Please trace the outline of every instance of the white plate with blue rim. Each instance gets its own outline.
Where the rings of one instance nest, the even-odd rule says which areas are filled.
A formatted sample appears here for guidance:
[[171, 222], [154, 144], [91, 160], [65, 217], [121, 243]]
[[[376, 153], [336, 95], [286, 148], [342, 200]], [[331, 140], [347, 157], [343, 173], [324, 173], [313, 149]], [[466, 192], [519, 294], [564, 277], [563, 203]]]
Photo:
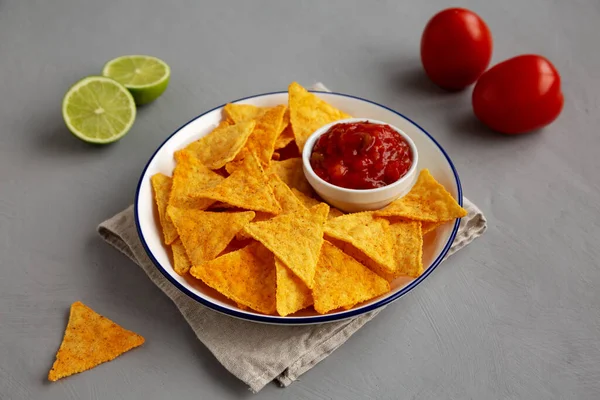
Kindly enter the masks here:
[[[237, 318], [260, 323], [290, 325], [300, 325], [332, 322], [350, 318], [375, 310], [397, 300], [415, 288], [433, 272], [448, 252], [455, 238], [460, 223], [459, 219], [445, 224], [425, 236], [423, 250], [423, 263], [425, 270], [418, 278], [399, 277], [391, 283], [391, 291], [347, 310], [338, 310], [323, 315], [319, 314], [311, 307], [288, 316], [267, 315], [238, 308], [234, 302], [192, 277], [179, 275], [174, 271], [168, 247], [163, 242], [150, 180], [151, 176], [159, 172], [171, 176], [175, 165], [173, 153], [210, 132], [221, 122], [223, 104], [197, 116], [180, 127], [161, 144], [143, 169], [137, 188], [134, 206], [135, 221], [140, 239], [149, 257], [158, 269], [175, 287], [195, 301], [218, 312]], [[386, 106], [354, 96], [339, 93], [312, 91], [319, 97], [333, 106], [355, 117], [379, 120], [398, 128], [410, 137], [416, 146], [419, 154], [417, 170], [427, 168], [438, 182], [442, 184], [462, 207], [462, 191], [459, 176], [449, 156], [431, 135], [408, 117]], [[261, 107], [268, 107], [287, 103], [289, 94], [285, 91], [255, 95], [230, 102], [232, 103], [249, 104]]]

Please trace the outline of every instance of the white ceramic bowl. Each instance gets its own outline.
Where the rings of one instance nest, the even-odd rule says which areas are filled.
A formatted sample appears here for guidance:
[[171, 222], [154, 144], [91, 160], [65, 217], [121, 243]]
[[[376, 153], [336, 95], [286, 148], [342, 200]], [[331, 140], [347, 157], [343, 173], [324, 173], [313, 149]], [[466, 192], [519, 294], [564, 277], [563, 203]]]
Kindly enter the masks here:
[[[417, 148], [410, 136], [391, 124], [370, 118], [352, 118], [334, 122], [324, 126], [313, 133], [307, 140], [302, 154], [304, 175], [310, 184], [323, 200], [342, 211], [349, 212], [355, 212], [380, 209], [409, 192], [417, 178], [418, 152]], [[358, 122], [369, 122], [382, 125], [388, 125], [395, 131], [408, 143], [412, 153], [413, 159], [412, 165], [406, 174], [395, 182], [383, 187], [371, 189], [352, 189], [340, 187], [325, 181], [315, 173], [310, 163], [311, 154], [314, 146], [319, 137], [326, 133], [332, 126], [342, 123], [355, 123]]]
[[[330, 322], [355, 317], [386, 305], [398, 299], [417, 286], [437, 267], [449, 250], [457, 232], [460, 220], [445, 224], [426, 236], [424, 240], [423, 255], [424, 273], [416, 279], [408, 278], [399, 278], [391, 282], [391, 291], [347, 310], [338, 310], [325, 315], [320, 315], [311, 309], [304, 310], [290, 316], [283, 317], [271, 315], [265, 315], [249, 310], [241, 310], [233, 302], [197, 280], [179, 275], [173, 269], [170, 249], [163, 244], [150, 181], [151, 175], [160, 172], [171, 176], [175, 165], [173, 155], [175, 151], [209, 133], [221, 121], [223, 104], [198, 116], [185, 123], [166, 139], [149, 159], [141, 174], [134, 200], [134, 217], [140, 239], [149, 257], [164, 276], [180, 291], [195, 301], [216, 311], [244, 320], [272, 324], [301, 325]], [[428, 168], [431, 173], [451, 194], [462, 206], [462, 192], [459, 177], [449, 157], [433, 137], [411, 120], [399, 113], [385, 106], [360, 98], [343, 94], [323, 92], [314, 92], [322, 99], [351, 115], [383, 121], [396, 127], [410, 136], [419, 151], [418, 170]], [[263, 107], [287, 104], [288, 98], [287, 92], [276, 92], [253, 96], [233, 101], [232, 103], [250, 104]]]

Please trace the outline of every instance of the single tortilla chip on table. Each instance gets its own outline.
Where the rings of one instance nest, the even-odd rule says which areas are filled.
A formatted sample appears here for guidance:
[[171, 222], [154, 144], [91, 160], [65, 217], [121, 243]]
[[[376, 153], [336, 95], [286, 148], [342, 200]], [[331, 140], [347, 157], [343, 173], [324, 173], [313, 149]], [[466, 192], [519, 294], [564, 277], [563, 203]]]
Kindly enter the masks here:
[[221, 168], [228, 162], [233, 160], [247, 143], [248, 140], [254, 132], [256, 127], [256, 122], [253, 120], [216, 129], [207, 135], [188, 145], [185, 149], [201, 161], [201, 163], [211, 170], [216, 170]]
[[213, 212], [189, 209], [181, 209], [169, 206], [168, 211], [178, 231], [181, 241], [192, 264], [193, 265], [198, 265], [216, 258], [227, 246], [241, 229], [254, 218], [255, 214], [253, 211], [240, 212]]
[[159, 219], [163, 234], [164, 239], [164, 243], [168, 245], [172, 243], [177, 239], [178, 235], [177, 231], [171, 219], [166, 211], [172, 187], [172, 178], [161, 173], [157, 173], [151, 177], [151, 182], [154, 194], [155, 203], [156, 203], [159, 215]]
[[428, 169], [423, 169], [420, 173], [418, 179], [408, 194], [393, 202], [383, 209], [376, 212], [375, 215], [383, 217], [401, 217], [412, 220], [432, 222], [444, 222], [463, 217], [467, 215], [467, 211], [461, 207], [448, 191], [439, 183], [435, 179], [431, 174]]
[[308, 196], [312, 196], [314, 192], [308, 181], [306, 179], [303, 170], [302, 159], [298, 157], [296, 158], [292, 158], [281, 161], [272, 161], [269, 170], [279, 176], [283, 182], [287, 184], [291, 188], [295, 188]]
[[[296, 189], [297, 188], [292, 188], [292, 193], [303, 203], [305, 207], [309, 208], [313, 206], [321, 203], [321, 201], [317, 199], [310, 197]], [[334, 207], [330, 207], [328, 218], [329, 219], [335, 218], [344, 215], [344, 213]]]
[[199, 265], [194, 265], [190, 271], [191, 275], [201, 280], [206, 284], [237, 303], [266, 314], [274, 314], [276, 310], [276, 273], [273, 254], [259, 243], [254, 243], [239, 250], [228, 253], [213, 260]]
[[390, 291], [390, 286], [388, 282], [326, 240], [322, 247], [315, 275], [313, 288], [314, 308], [318, 313], [323, 314], [342, 307], [348, 309], [359, 303], [366, 301]]
[[53, 381], [91, 369], [98, 365], [112, 360], [124, 353], [145, 343], [144, 337], [123, 328], [107, 318], [100, 315], [82, 303], [78, 301], [71, 305], [69, 319], [61, 345], [56, 355], [56, 359], [48, 375], [48, 380]]
[[276, 215], [282, 212], [281, 207], [277, 201], [269, 184], [267, 178], [254, 154], [249, 153], [233, 171], [230, 176], [226, 178], [218, 185], [200, 192], [197, 194], [201, 197], [215, 201], [220, 201], [228, 204], [234, 206], [249, 210], [260, 211]]
[[275, 258], [276, 276], [276, 307], [277, 311], [280, 316], [287, 316], [305, 308], [313, 304], [313, 300], [311, 291], [306, 284], [287, 267], [277, 258]]
[[328, 213], [329, 206], [323, 203], [309, 209], [276, 216], [270, 220], [250, 223], [244, 227], [245, 234], [262, 243], [310, 288], [312, 288], [315, 270], [321, 246], [323, 242], [323, 226]]
[[179, 237], [171, 244], [171, 248], [173, 256], [173, 265], [174, 269], [179, 275], [184, 276], [188, 272], [191, 267], [191, 262], [183, 244]]
[[168, 205], [180, 208], [192, 208], [201, 210], [207, 208], [212, 205], [215, 201], [204, 197], [200, 195], [206, 189], [217, 185], [226, 179], [222, 176], [212, 171], [201, 163], [197, 158], [187, 151], [180, 151], [175, 154], [176, 165], [173, 174], [172, 187]]
[[309, 136], [319, 128], [334, 121], [350, 118], [350, 116], [342, 111], [335, 108], [304, 88], [294, 81], [288, 88], [288, 98], [290, 114], [290, 121], [298, 148], [301, 155], [305, 143]]

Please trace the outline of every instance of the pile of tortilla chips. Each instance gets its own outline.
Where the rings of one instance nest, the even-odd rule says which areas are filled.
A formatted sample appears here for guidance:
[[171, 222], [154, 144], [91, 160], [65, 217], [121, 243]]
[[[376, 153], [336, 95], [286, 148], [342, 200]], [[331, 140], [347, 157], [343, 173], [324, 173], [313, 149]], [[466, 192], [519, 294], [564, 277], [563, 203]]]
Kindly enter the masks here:
[[171, 177], [158, 173], [151, 178], [165, 245], [171, 246], [174, 270], [180, 275], [201, 281], [236, 303], [239, 308], [267, 314], [286, 316], [311, 306], [321, 315], [339, 309], [347, 309], [390, 291], [390, 282], [399, 276], [417, 277], [423, 272], [422, 253], [424, 235], [444, 223], [465, 216], [466, 212], [426, 170], [422, 171], [415, 186], [409, 194], [379, 211], [345, 214], [321, 201], [304, 177], [300, 155], [307, 138], [321, 126], [350, 116], [328, 104], [296, 83], [289, 85], [288, 105], [262, 108], [247, 104], [228, 104], [223, 108], [224, 119], [212, 132], [175, 153], [176, 166]]

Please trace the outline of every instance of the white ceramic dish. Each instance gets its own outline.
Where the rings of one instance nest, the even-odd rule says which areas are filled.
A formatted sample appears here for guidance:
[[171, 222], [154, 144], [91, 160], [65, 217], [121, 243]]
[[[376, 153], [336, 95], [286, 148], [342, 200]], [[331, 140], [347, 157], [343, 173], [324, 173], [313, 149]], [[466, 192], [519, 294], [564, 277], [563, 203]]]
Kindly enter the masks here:
[[[306, 179], [319, 195], [323, 199], [333, 206], [345, 212], [356, 212], [380, 209], [408, 193], [415, 182], [418, 175], [417, 171], [418, 161], [418, 150], [411, 137], [398, 128], [388, 123], [368, 118], [352, 118], [334, 122], [318, 129], [306, 141], [302, 156], [303, 160], [303, 168]], [[384, 187], [364, 190], [349, 189], [333, 185], [320, 178], [311, 167], [310, 160], [313, 148], [318, 138], [328, 131], [332, 126], [341, 123], [355, 123], [358, 122], [370, 122], [376, 124], [386, 124], [398, 133], [410, 146], [413, 159], [413, 163], [407, 173], [397, 181]]]
[[[202, 283], [190, 278], [181, 277], [173, 270], [169, 250], [163, 243], [153, 199], [150, 177], [159, 171], [171, 176], [174, 166], [174, 152], [210, 132], [221, 120], [223, 106], [219, 106], [190, 120], [168, 137], [152, 156], [143, 170], [137, 188], [134, 205], [135, 219], [140, 239], [147, 253], [158, 269], [173, 285], [194, 300], [219, 312], [241, 319], [263, 323], [297, 325], [329, 322], [353, 317], [376, 309], [396, 300], [414, 288], [428, 276], [439, 264], [448, 251], [455, 237], [460, 221], [445, 224], [426, 236], [424, 242], [423, 261], [426, 270], [418, 279], [399, 278], [392, 282], [390, 292], [350, 309], [320, 315], [311, 309], [301, 311], [291, 316], [282, 317], [264, 315], [256, 312], [240, 310], [234, 303]], [[356, 117], [369, 118], [386, 122], [402, 130], [413, 140], [419, 151], [417, 170], [428, 168], [432, 174], [457, 200], [462, 206], [462, 192], [459, 177], [449, 157], [433, 137], [411, 120], [399, 113], [382, 105], [357, 97], [336, 93], [316, 92], [317, 95], [334, 106]], [[287, 103], [287, 92], [277, 92], [258, 95], [237, 100], [232, 102], [250, 104], [264, 107]]]

